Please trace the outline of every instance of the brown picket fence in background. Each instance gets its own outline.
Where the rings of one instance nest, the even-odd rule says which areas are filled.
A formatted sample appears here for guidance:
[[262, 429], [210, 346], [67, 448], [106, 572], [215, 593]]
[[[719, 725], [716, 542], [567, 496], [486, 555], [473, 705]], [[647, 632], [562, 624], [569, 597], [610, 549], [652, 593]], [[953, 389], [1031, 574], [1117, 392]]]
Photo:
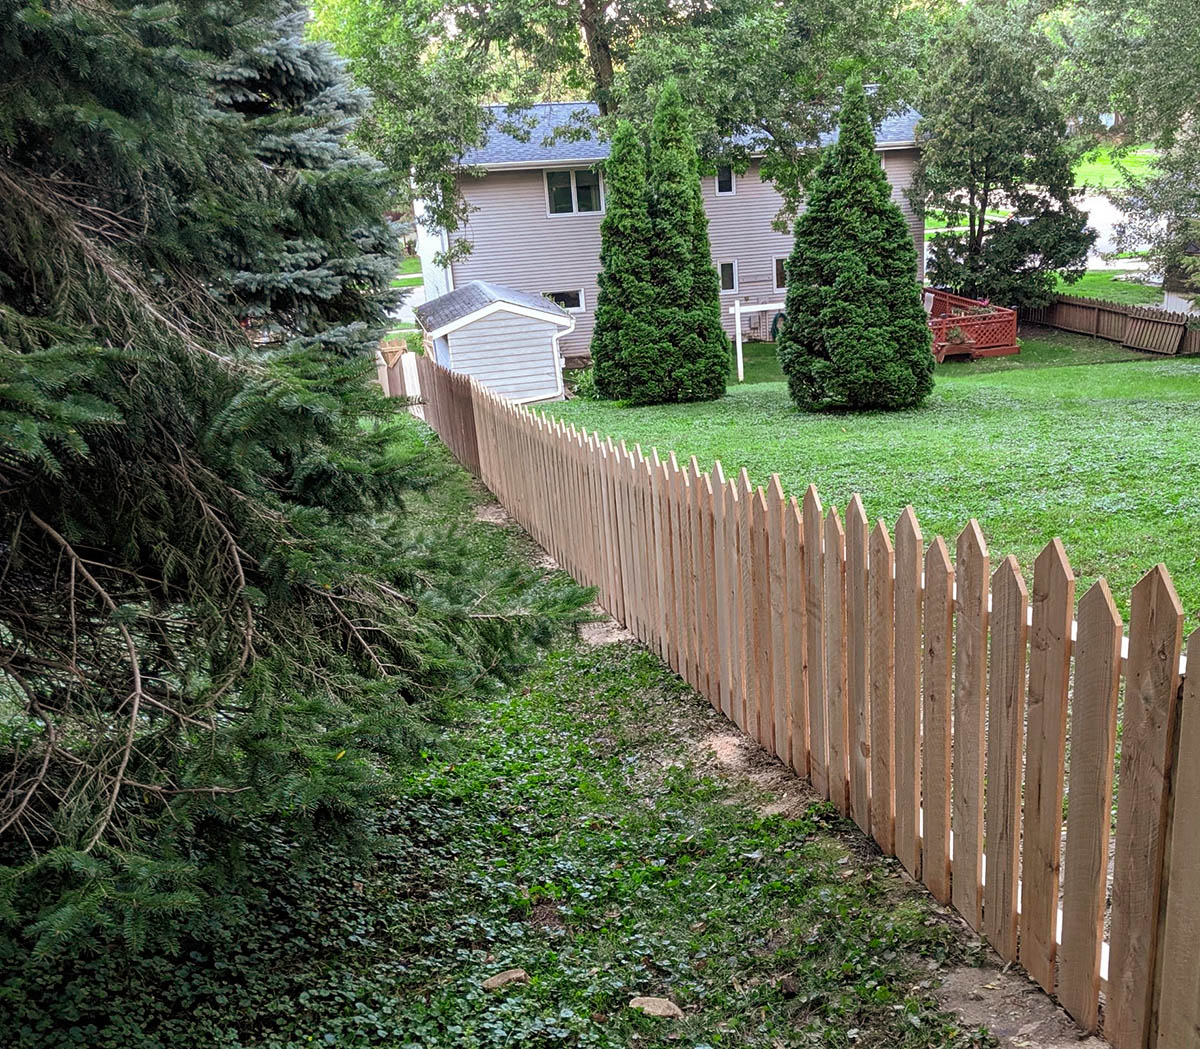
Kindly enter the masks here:
[[1117, 342], [1134, 349], [1168, 355], [1200, 355], [1200, 318], [1186, 314], [1145, 306], [1129, 306], [1107, 301], [1058, 294], [1056, 301], [1048, 307], [1022, 310], [1020, 317], [1022, 322], [1036, 323]]
[[[871, 526], [856, 495], [843, 510], [823, 506], [815, 487], [789, 499], [774, 475], [766, 489], [752, 485], [744, 468], [736, 476], [614, 441], [513, 404], [423, 358], [420, 373], [427, 420], [520, 524], [578, 581], [598, 588], [599, 603], [744, 731], [809, 781], [944, 903], [950, 903], [1007, 962], [1017, 962], [1079, 1022], [1119, 1049], [1196, 1049], [1200, 1044], [1200, 677], [1182, 673], [1182, 609], [1165, 567], [1154, 567], [1132, 590], [1127, 638], [1108, 585], [1101, 579], [1076, 604], [1074, 576], [1059, 540], [1050, 541], [1034, 563], [1032, 595], [1014, 557], [992, 563], [982, 532], [972, 519], [954, 542], [925, 538], [910, 506], [891, 530], [883, 520]], [[1121, 744], [1115, 835], [1110, 836], [1118, 726]], [[1189, 660], [1200, 661], [1199, 629], [1188, 640]]]

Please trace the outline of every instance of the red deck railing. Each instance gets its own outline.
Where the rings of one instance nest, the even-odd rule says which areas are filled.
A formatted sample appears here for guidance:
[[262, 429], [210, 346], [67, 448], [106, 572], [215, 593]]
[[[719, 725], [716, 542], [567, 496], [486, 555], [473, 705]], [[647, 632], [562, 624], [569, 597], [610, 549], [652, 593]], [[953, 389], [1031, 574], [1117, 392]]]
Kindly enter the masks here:
[[929, 325], [933, 335], [933, 349], [940, 362], [944, 356], [961, 355], [974, 357], [1013, 354], [1020, 352], [1017, 342], [1017, 316], [1016, 311], [938, 289], [926, 287], [925, 294], [933, 297], [929, 315]]

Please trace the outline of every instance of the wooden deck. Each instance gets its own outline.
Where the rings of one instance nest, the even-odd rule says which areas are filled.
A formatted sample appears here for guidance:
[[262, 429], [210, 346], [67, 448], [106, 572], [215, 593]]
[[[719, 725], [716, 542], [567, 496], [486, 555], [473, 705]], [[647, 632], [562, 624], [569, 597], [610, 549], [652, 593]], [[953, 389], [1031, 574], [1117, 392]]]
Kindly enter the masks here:
[[983, 357], [1012, 355], [1020, 353], [1017, 338], [1017, 316], [1016, 311], [927, 286], [923, 293], [932, 299], [929, 311], [929, 325], [933, 336], [932, 346], [934, 355], [939, 363], [952, 358], [972, 360]]

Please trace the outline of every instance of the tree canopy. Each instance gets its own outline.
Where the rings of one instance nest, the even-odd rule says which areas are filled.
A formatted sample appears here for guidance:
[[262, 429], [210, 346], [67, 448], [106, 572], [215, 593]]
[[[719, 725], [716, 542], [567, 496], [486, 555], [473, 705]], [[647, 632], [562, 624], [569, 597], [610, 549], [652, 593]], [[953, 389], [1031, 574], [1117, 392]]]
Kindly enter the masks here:
[[1077, 205], [1065, 116], [1044, 80], [1052, 48], [1030, 25], [1025, 32], [1013, 32], [1012, 19], [1021, 17], [1017, 8], [974, 6], [947, 20], [934, 37], [930, 71], [921, 93], [917, 133], [921, 154], [909, 198], [920, 211], [937, 210], [951, 227], [965, 225], [965, 231], [940, 233], [931, 241], [928, 273], [934, 283], [973, 297], [986, 297], [1013, 307], [1043, 305], [1054, 295], [1058, 273], [1070, 280], [1082, 275], [1094, 235]]

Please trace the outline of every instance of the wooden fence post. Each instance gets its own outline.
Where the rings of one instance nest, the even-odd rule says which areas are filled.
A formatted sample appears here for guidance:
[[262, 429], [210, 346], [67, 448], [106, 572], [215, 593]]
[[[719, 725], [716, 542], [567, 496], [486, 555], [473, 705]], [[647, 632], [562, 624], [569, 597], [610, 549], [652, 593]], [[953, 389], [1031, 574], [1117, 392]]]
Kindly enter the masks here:
[[803, 505], [806, 641], [808, 664], [807, 700], [808, 710], [810, 779], [817, 793], [827, 799], [830, 795], [828, 768], [827, 699], [825, 688], [825, 644], [823, 511], [816, 488], [810, 485], [805, 494]]
[[790, 646], [791, 638], [788, 619], [790, 613], [788, 555], [785, 539], [785, 518], [787, 504], [778, 474], [772, 474], [767, 492], [767, 542], [770, 582], [770, 619], [772, 684], [771, 689], [774, 714], [774, 748], [776, 756], [786, 764], [791, 764], [791, 701]]
[[789, 613], [789, 664], [791, 708], [791, 765], [798, 775], [807, 778], [810, 774], [809, 754], [808, 699], [809, 677], [807, 643], [808, 636], [806, 603], [807, 593], [805, 543], [802, 514], [796, 498], [792, 497], [784, 512], [787, 558]]

